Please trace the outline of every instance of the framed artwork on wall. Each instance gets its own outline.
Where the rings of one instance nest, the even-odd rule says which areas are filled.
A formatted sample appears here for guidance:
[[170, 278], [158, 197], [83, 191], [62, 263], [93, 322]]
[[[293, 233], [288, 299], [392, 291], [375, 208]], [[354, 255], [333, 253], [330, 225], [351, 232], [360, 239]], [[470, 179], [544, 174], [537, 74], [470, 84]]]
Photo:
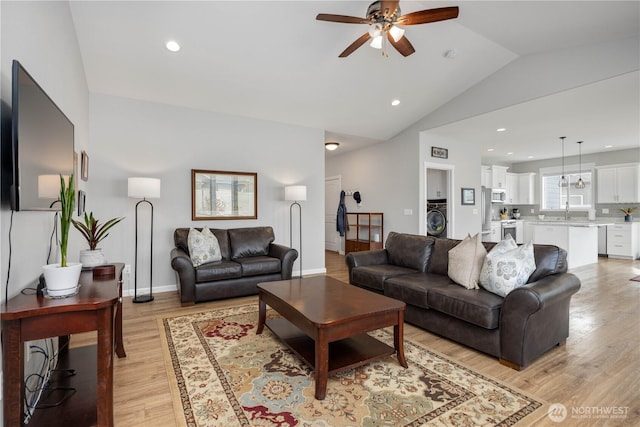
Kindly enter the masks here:
[[245, 172], [198, 170], [192, 169], [192, 220], [213, 220], [246, 219], [257, 219], [257, 173]]
[[78, 216], [83, 216], [85, 212], [86, 195], [86, 191], [80, 190], [78, 192], [78, 199], [77, 204]]
[[74, 185], [74, 189], [77, 193], [78, 189], [78, 168], [79, 158], [78, 153], [74, 151], [73, 165]]
[[89, 176], [89, 157], [86, 151], [82, 150], [81, 159], [81, 178], [83, 181], [87, 181]]
[[448, 159], [448, 149], [439, 147], [432, 146], [431, 149], [431, 156], [437, 158]]
[[475, 205], [475, 189], [473, 188], [461, 188], [461, 204], [464, 205]]

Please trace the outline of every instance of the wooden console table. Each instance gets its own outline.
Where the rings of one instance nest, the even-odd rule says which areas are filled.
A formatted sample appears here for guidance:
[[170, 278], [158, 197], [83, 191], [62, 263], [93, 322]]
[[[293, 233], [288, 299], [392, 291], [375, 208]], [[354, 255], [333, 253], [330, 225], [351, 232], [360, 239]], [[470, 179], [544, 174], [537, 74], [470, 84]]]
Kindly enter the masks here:
[[[96, 411], [88, 416], [101, 427], [113, 427], [113, 356], [114, 348], [119, 357], [126, 357], [122, 340], [121, 274], [124, 264], [116, 263], [115, 276], [103, 279], [93, 279], [92, 271], [81, 272], [79, 294], [65, 298], [54, 299], [39, 295], [32, 295], [19, 294], [0, 307], [0, 318], [2, 322], [2, 340], [4, 383], [3, 392], [4, 427], [23, 426], [24, 386], [24, 347], [23, 342], [52, 337], [60, 337], [61, 348], [71, 334], [97, 330], [97, 346]], [[64, 346], [63, 352], [75, 352]]]

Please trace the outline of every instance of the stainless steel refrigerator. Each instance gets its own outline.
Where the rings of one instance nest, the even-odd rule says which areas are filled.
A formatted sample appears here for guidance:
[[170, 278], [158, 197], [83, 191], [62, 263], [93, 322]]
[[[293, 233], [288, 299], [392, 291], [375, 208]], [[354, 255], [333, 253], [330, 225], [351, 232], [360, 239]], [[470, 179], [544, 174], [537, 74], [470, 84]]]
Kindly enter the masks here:
[[491, 189], [483, 186], [481, 188], [481, 197], [480, 197], [482, 228], [482, 235], [491, 234], [491, 223], [492, 219], [491, 208]]

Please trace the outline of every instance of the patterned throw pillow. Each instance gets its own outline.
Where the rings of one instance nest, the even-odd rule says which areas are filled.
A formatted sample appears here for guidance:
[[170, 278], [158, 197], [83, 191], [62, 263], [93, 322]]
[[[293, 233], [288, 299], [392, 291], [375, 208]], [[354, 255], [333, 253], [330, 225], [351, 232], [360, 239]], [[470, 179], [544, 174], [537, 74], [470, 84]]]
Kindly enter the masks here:
[[516, 288], [526, 284], [530, 275], [536, 268], [533, 247], [531, 242], [512, 249], [505, 249], [511, 246], [511, 243], [506, 243], [501, 246], [502, 241], [488, 253], [485, 259], [480, 276], [480, 286], [488, 291], [503, 297]]
[[486, 250], [482, 244], [479, 233], [472, 237], [469, 236], [460, 243], [451, 249], [448, 254], [448, 274], [449, 278], [458, 284], [468, 289], [478, 289], [478, 281], [485, 257], [487, 254]]
[[201, 232], [193, 228], [190, 228], [187, 241], [188, 241], [190, 258], [195, 268], [203, 264], [216, 261], [220, 261], [222, 258], [219, 243], [217, 239], [211, 231], [205, 226]]

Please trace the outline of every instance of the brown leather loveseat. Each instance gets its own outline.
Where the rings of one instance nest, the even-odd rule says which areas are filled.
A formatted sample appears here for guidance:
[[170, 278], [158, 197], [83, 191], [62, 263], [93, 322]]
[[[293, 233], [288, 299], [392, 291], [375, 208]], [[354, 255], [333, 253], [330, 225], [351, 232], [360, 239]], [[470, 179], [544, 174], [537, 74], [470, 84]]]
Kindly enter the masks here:
[[188, 239], [190, 228], [179, 228], [174, 231], [175, 248], [171, 252], [171, 266], [176, 272], [180, 297], [183, 306], [200, 302], [258, 294], [256, 284], [261, 282], [291, 279], [293, 264], [299, 253], [294, 249], [273, 243], [275, 239], [272, 227], [260, 227], [228, 229], [210, 229], [219, 242], [222, 260], [194, 267], [189, 254]]
[[[580, 289], [580, 281], [576, 276], [567, 272], [566, 250], [550, 245], [533, 245], [536, 268], [524, 286], [519, 287], [502, 297], [483, 289], [467, 289], [454, 283], [448, 276], [448, 252], [462, 241], [458, 240], [390, 232], [384, 249], [349, 253], [346, 257], [351, 284], [406, 302], [405, 320], [429, 331], [499, 358], [501, 363], [519, 370], [553, 347], [564, 343], [569, 335], [569, 308], [571, 296]], [[496, 243], [483, 243], [488, 253]]]

